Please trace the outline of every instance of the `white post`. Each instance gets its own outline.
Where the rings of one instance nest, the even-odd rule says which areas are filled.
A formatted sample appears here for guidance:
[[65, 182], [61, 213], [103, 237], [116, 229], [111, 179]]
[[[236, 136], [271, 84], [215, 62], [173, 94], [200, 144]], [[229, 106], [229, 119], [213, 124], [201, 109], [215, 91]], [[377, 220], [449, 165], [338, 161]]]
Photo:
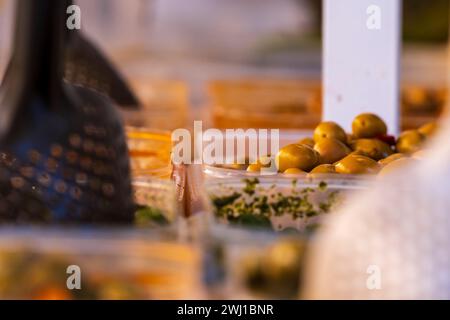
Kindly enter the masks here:
[[401, 0], [324, 0], [323, 24], [323, 97], [324, 105], [323, 114], [324, 120], [336, 121], [346, 129], [350, 131], [352, 119], [358, 114], [364, 112], [371, 112], [377, 114], [385, 120], [391, 134], [397, 134], [399, 127], [399, 83], [400, 61]]

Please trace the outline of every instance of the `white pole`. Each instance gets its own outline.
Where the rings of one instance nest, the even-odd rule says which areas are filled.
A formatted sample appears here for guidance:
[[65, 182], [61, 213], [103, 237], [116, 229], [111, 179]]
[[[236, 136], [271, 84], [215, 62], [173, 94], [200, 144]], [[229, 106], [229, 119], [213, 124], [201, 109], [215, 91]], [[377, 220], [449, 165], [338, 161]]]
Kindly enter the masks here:
[[324, 120], [331, 120], [337, 122], [350, 131], [352, 119], [358, 114], [364, 112], [376, 113], [385, 120], [391, 134], [397, 134], [399, 129], [399, 82], [401, 41], [400, 37], [401, 23], [401, 0], [324, 0], [323, 25], [324, 34], [323, 39], [323, 95], [324, 107], [323, 114]]

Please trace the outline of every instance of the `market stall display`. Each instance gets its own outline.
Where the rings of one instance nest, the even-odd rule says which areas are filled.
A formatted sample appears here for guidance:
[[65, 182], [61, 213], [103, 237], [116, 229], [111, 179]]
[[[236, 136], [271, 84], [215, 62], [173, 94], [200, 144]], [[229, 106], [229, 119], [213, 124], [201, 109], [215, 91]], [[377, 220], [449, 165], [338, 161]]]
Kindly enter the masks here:
[[[118, 0], [0, 0], [0, 27], [10, 20], [2, 9], [17, 6], [11, 59], [4, 60], [6, 32], [0, 31], [0, 71], [10, 60], [0, 88], [0, 299], [65, 300], [185, 299], [252, 299], [448, 297], [448, 186], [449, 122], [441, 121], [449, 111], [450, 93], [443, 78], [443, 46], [421, 47], [400, 46], [402, 0], [261, 1], [168, 1], [136, 0], [125, 4]], [[324, 4], [322, 46], [317, 39], [317, 14]], [[86, 19], [82, 31], [70, 28], [69, 19]], [[177, 315], [198, 315], [188, 302]], [[381, 266], [383, 290], [376, 279], [377, 268]], [[439, 0], [439, 5], [426, 4], [441, 12], [446, 5]], [[110, 52], [104, 54], [96, 49], [99, 44]], [[436, 37], [442, 40], [441, 19]]]
[[269, 170], [262, 173], [262, 169], [267, 169], [274, 163], [277, 171], [271, 173], [291, 175], [315, 175], [325, 173], [334, 174], [376, 174], [389, 162], [400, 156], [409, 157], [414, 157], [417, 152], [423, 154], [428, 141], [433, 137], [439, 127], [436, 122], [427, 123], [417, 129], [404, 131], [397, 137], [388, 134], [386, 125], [382, 119], [375, 114], [365, 113], [355, 117], [352, 123], [352, 133], [346, 133], [337, 123], [330, 121], [322, 122], [315, 128], [311, 137], [304, 137], [293, 140], [292, 135], [280, 137], [281, 148], [273, 155], [262, 155], [255, 161], [249, 160], [249, 155], [237, 160], [235, 164], [227, 165], [206, 166], [205, 173], [222, 172], [222, 176], [226, 171], [218, 169], [232, 170], [257, 174], [261, 173], [270, 174]]
[[[0, 299], [113, 299], [181, 299], [201, 297], [201, 263], [200, 254], [194, 246], [180, 243], [176, 240], [176, 236], [166, 231], [153, 233], [124, 230], [94, 230], [74, 228], [62, 231], [53, 229], [2, 229], [0, 235]], [[76, 279], [70, 281], [69, 277], [79, 271], [79, 284]]]
[[[204, 189], [212, 205], [214, 220], [220, 224], [250, 228], [266, 228], [270, 230], [282, 231], [291, 229], [303, 232], [313, 229], [330, 213], [336, 211], [343, 202], [357, 191], [366, 190], [374, 181], [376, 176], [383, 177], [426, 156], [426, 143], [434, 134], [439, 126], [435, 123], [429, 123], [416, 130], [405, 131], [397, 138], [388, 135], [386, 126], [382, 119], [373, 114], [360, 114], [353, 119], [352, 133], [346, 133], [340, 126], [333, 122], [323, 122], [316, 127], [311, 137], [302, 138], [292, 141], [292, 135], [281, 137], [281, 147], [276, 155], [260, 157], [256, 162], [246, 160], [232, 165], [204, 165], [205, 181]], [[270, 160], [274, 163], [274, 172], [261, 170], [271, 168]]]

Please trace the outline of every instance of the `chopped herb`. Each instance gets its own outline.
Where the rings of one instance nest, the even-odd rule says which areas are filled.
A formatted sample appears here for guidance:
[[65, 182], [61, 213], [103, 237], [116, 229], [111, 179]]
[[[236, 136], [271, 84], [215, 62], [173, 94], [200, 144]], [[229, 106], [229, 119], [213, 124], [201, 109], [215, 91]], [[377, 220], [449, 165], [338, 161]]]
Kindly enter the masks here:
[[256, 187], [259, 184], [259, 180], [256, 178], [252, 179], [246, 179], [243, 181], [247, 184], [246, 185], [243, 191], [245, 193], [249, 195], [253, 195], [255, 193]]
[[[324, 201], [318, 202], [310, 199], [318, 190], [322, 192], [328, 191], [326, 182], [321, 182], [317, 188], [301, 187], [293, 181], [291, 191], [285, 192], [275, 191], [276, 186], [265, 187], [259, 186], [260, 182], [257, 178], [243, 180], [245, 186], [240, 190], [236, 190], [232, 188], [222, 188], [226, 195], [219, 197], [216, 194], [211, 196], [212, 202], [215, 209], [215, 215], [227, 221], [231, 224], [249, 227], [272, 227], [271, 218], [288, 215], [295, 219], [303, 218], [307, 219], [321, 214], [330, 212], [337, 203], [339, 192], [337, 191], [327, 193]], [[321, 194], [320, 198], [324, 198]]]
[[232, 194], [233, 195], [222, 197], [218, 197], [213, 199], [213, 203], [215, 207], [219, 209], [226, 206], [234, 203], [235, 201], [236, 200], [242, 196], [238, 193], [236, 192]]
[[161, 210], [147, 206], [140, 206], [135, 213], [135, 221], [136, 225], [141, 226], [152, 226], [156, 225], [161, 226], [168, 225], [169, 221]]
[[319, 184], [319, 186], [318, 186], [320, 191], [326, 191], [327, 187], [327, 183], [323, 181], [322, 180]]

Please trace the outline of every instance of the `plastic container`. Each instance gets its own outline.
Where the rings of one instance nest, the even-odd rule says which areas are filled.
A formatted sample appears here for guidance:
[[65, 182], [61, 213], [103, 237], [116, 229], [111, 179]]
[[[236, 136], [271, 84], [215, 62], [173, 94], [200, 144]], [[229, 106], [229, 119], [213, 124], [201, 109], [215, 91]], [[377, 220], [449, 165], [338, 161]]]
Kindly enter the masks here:
[[[248, 228], [263, 228], [268, 230], [281, 231], [291, 230], [303, 233], [314, 229], [328, 214], [332, 214], [351, 195], [368, 187], [371, 183], [371, 177], [334, 175], [316, 175], [312, 176], [302, 175], [289, 175], [262, 176], [246, 173], [235, 173], [237, 170], [223, 169], [218, 169], [221, 176], [207, 176], [204, 183], [205, 193], [211, 204], [211, 209], [215, 223]], [[224, 174], [234, 175], [223, 179]]]
[[[153, 179], [148, 177], [133, 178], [132, 184], [134, 199], [137, 206], [134, 226], [121, 229], [84, 227], [74, 228], [0, 228], [0, 299], [187, 299], [202, 297], [201, 259], [201, 253], [196, 246], [182, 242], [182, 223], [180, 223], [180, 209], [175, 184], [170, 180]], [[67, 285], [67, 281], [74, 271], [68, 267], [73, 265], [81, 271], [81, 289], [70, 289]]]
[[[362, 175], [322, 174], [306, 175], [308, 174], [289, 175], [278, 173], [253, 173], [242, 170], [222, 167], [218, 165], [204, 165], [202, 167], [204, 178], [204, 192], [212, 205], [210, 209], [219, 224], [227, 224], [249, 226], [265, 226], [277, 231], [293, 229], [303, 233], [307, 228], [315, 226], [326, 214], [335, 211], [343, 201], [356, 191], [366, 189], [373, 177]], [[279, 135], [279, 147], [293, 143], [313, 134], [307, 131], [292, 131], [282, 130]], [[249, 157], [250, 143], [256, 143], [260, 149], [262, 141], [247, 140], [241, 158]], [[235, 157], [237, 141], [228, 141], [226, 137], [224, 141], [226, 146], [234, 144], [234, 150], [224, 150], [224, 154]], [[267, 138], [267, 146], [271, 146], [270, 134]], [[239, 218], [238, 212], [245, 213], [243, 219]], [[223, 202], [231, 204], [224, 207]], [[202, 142], [205, 147], [206, 142]], [[264, 212], [262, 217], [260, 212]]]
[[133, 176], [146, 176], [163, 179], [170, 179], [173, 169], [171, 161], [171, 152], [172, 148], [171, 133], [168, 131], [164, 131], [146, 128], [126, 127], [127, 140], [130, 157], [130, 161], [132, 173]]
[[138, 207], [135, 213], [135, 223], [137, 226], [166, 228], [171, 227], [178, 227], [181, 215], [181, 208], [178, 200], [178, 196], [175, 184], [170, 180], [153, 179], [148, 177], [139, 177], [134, 179], [132, 184], [135, 203]]
[[[162, 198], [172, 196], [177, 202], [178, 207], [181, 207], [184, 195], [185, 183], [185, 171], [183, 166], [176, 166], [172, 165], [171, 158], [172, 144], [170, 132], [145, 128], [126, 127], [128, 147], [130, 155], [131, 172], [134, 179], [139, 182], [140, 187], [145, 180], [151, 186], [155, 186], [153, 193], [159, 193]], [[171, 204], [173, 199], [165, 199], [167, 204]]]
[[125, 124], [129, 126], [138, 127], [154, 128], [161, 130], [173, 130], [179, 128], [183, 128], [187, 126], [189, 108], [188, 93], [188, 89], [185, 83], [181, 81], [175, 80], [154, 79], [136, 76], [131, 78], [130, 83], [141, 103], [141, 108], [137, 110], [121, 110]]
[[297, 299], [301, 296], [303, 285], [303, 268], [305, 253], [310, 242], [314, 240], [315, 230], [346, 201], [372, 184], [371, 177], [345, 175], [316, 175], [312, 177], [305, 175], [289, 175], [261, 176], [236, 170], [205, 167], [208, 172], [205, 176], [204, 185], [204, 193], [209, 205], [205, 214], [209, 217], [209, 238], [205, 245], [206, 268], [204, 273], [206, 278], [205, 283], [210, 296], [219, 299]]
[[[167, 232], [153, 232], [130, 230], [66, 229], [62, 230], [50, 229], [2, 229], [0, 231], [0, 299], [176, 299], [199, 298], [202, 293], [201, 270], [201, 254], [195, 247], [177, 242], [175, 235]], [[80, 279], [79, 288], [76, 279]]]
[[247, 230], [235, 228], [228, 228], [216, 225], [211, 230], [212, 237], [205, 247], [206, 267], [204, 273], [206, 278], [205, 282], [209, 297], [215, 299], [298, 299], [302, 284], [301, 278], [303, 269], [303, 264], [307, 243], [307, 239], [297, 236], [289, 236], [268, 232]]
[[316, 81], [288, 79], [254, 78], [236, 79], [211, 81], [208, 86], [214, 123], [214, 127], [224, 128], [313, 128], [320, 122], [321, 114], [321, 90], [320, 83]]

